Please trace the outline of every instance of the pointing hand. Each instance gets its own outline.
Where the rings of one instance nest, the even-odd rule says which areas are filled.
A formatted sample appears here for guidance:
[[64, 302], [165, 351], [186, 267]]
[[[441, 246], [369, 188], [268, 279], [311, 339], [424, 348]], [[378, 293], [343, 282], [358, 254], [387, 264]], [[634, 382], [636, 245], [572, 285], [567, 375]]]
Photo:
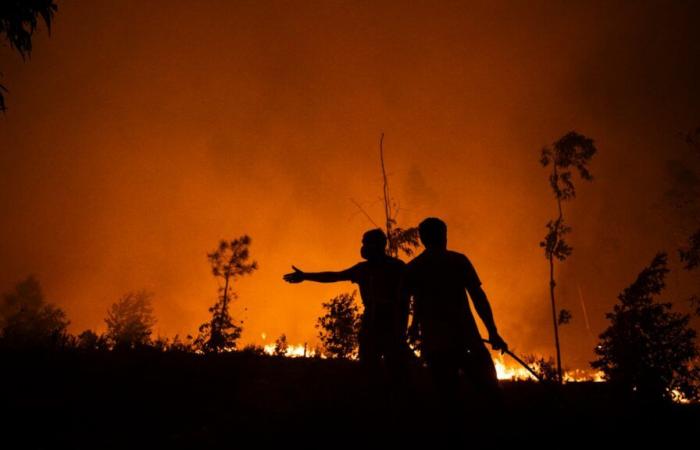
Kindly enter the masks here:
[[293, 272], [284, 275], [283, 278], [286, 282], [291, 283], [299, 283], [303, 281], [304, 281], [304, 272], [294, 266], [292, 266]]

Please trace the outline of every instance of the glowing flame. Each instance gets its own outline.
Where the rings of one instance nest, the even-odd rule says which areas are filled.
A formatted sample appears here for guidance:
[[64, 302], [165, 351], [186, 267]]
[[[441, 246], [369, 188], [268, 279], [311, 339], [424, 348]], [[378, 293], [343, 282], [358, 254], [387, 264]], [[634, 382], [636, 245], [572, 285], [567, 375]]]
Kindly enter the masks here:
[[522, 367], [516, 367], [508, 366], [504, 363], [502, 354], [493, 360], [496, 369], [498, 380], [514, 380], [535, 379], [532, 375], [526, 368]]
[[[315, 357], [316, 355], [315, 350], [311, 349], [306, 345], [288, 345], [284, 356], [293, 358], [302, 357]], [[269, 355], [275, 355], [276, 345], [274, 344], [267, 344], [263, 347], [265, 353]], [[319, 356], [323, 358], [323, 354]]]
[[574, 369], [576, 370], [567, 371], [563, 373], [564, 382], [604, 382], [604, 375], [602, 371], [592, 372], [578, 369]]
[[[503, 355], [497, 355], [493, 360], [499, 380], [535, 380], [535, 378], [526, 368], [516, 364], [510, 364], [510, 361], [506, 361]], [[579, 369], [564, 372], [564, 382], [604, 382], [604, 377], [602, 372], [592, 372]], [[301, 344], [291, 345], [288, 345], [284, 356], [294, 358], [305, 357], [309, 358], [316, 357], [316, 351], [307, 345]], [[276, 345], [272, 343], [263, 345], [265, 354], [271, 355], [275, 355]], [[262, 333], [263, 339], [267, 336]], [[324, 354], [319, 357], [325, 358]], [[533, 369], [538, 370], [534, 366]]]
[[683, 393], [676, 389], [674, 389], [670, 391], [671, 397], [673, 402], [681, 404], [690, 404], [691, 402]]

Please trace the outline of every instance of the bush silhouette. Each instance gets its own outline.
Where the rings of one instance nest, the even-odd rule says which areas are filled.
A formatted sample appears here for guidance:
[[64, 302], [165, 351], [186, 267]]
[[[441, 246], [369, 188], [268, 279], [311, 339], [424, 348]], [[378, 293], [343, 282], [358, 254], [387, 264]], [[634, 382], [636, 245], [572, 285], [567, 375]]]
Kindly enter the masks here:
[[665, 286], [665, 278], [668, 271], [666, 253], [658, 253], [649, 266], [643, 269], [635, 281], [618, 296], [619, 303], [614, 306], [613, 312], [606, 314], [611, 324], [600, 336], [600, 344], [594, 349], [599, 358], [591, 363], [592, 367], [602, 370], [607, 380], [630, 396], [645, 401], [671, 400], [678, 392], [690, 399], [698, 399], [698, 367], [692, 365], [699, 355], [695, 344], [696, 332], [689, 327], [689, 315], [673, 312], [671, 303], [655, 302], [654, 297], [660, 294]]
[[48, 347], [54, 348], [66, 345], [68, 341], [67, 327], [69, 323], [63, 310], [51, 304], [45, 302], [40, 284], [32, 275], [25, 280], [18, 283], [13, 291], [4, 295], [0, 304], [0, 322], [2, 326], [1, 337], [2, 345], [6, 347], [19, 348]]
[[151, 341], [152, 328], [156, 322], [151, 304], [152, 294], [144, 290], [136, 292], [131, 292], [124, 295], [109, 308], [105, 321], [107, 325], [107, 332], [105, 336], [111, 347], [115, 349], [129, 349], [149, 345]]
[[343, 293], [322, 304], [326, 312], [323, 316], [319, 317], [316, 326], [319, 330], [319, 338], [323, 346], [323, 352], [326, 356], [338, 358], [350, 358], [356, 356], [358, 348], [358, 335], [361, 321], [361, 317], [357, 306], [355, 302], [356, 292], [355, 290], [351, 294]]

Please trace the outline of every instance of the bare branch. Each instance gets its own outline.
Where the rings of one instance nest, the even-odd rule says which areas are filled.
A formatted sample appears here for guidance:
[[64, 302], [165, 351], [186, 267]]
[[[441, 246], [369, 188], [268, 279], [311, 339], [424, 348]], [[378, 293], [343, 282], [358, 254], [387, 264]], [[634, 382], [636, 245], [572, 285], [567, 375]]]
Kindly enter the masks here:
[[362, 212], [365, 216], [375, 227], [380, 228], [376, 223], [361, 205], [356, 201], [352, 198], [350, 198], [350, 201], [358, 208], [360, 212]]

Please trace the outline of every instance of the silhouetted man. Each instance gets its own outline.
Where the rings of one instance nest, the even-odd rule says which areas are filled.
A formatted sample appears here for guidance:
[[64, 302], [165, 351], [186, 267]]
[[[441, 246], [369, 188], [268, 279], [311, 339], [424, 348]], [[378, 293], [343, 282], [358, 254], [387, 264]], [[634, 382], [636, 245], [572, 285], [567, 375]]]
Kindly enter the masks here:
[[488, 407], [500, 408], [501, 396], [495, 369], [492, 359], [482, 340], [468, 303], [467, 291], [477, 312], [489, 332], [489, 340], [494, 350], [506, 350], [507, 345], [498, 333], [487, 297], [481, 287], [481, 282], [469, 259], [464, 255], [447, 249], [447, 226], [441, 219], [427, 218], [419, 226], [419, 236], [426, 249], [407, 265], [404, 283], [404, 295], [412, 295], [414, 303], [414, 315], [410, 332], [413, 336], [420, 332], [421, 354], [431, 371], [438, 394], [454, 418], [454, 408], [458, 408], [459, 372], [463, 371], [470, 380], [477, 393], [489, 402]]
[[345, 270], [336, 272], [304, 272], [293, 266], [294, 272], [284, 275], [284, 280], [291, 283], [298, 283], [304, 281], [312, 281], [326, 283], [344, 281], [349, 281], [358, 284], [364, 309], [359, 336], [359, 360], [371, 371], [376, 370], [383, 355], [392, 376], [399, 376], [404, 367], [408, 350], [405, 337], [408, 317], [408, 306], [407, 297], [403, 302], [399, 297], [401, 281], [405, 267], [405, 262], [386, 254], [387, 237], [381, 229], [373, 229], [364, 234], [362, 240], [361, 255], [365, 260]]

